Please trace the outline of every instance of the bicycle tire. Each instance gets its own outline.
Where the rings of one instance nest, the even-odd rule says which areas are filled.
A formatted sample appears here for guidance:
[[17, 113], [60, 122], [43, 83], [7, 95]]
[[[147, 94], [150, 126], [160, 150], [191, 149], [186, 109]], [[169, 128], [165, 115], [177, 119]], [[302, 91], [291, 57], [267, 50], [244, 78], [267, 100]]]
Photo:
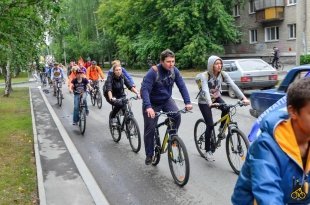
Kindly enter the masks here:
[[62, 92], [63, 91], [59, 90], [59, 97], [58, 95], [59, 101], [59, 105], [61, 108], [62, 104]]
[[99, 90], [98, 89], [96, 97], [97, 103], [98, 108], [101, 109], [102, 107], [102, 96]]
[[96, 96], [93, 91], [90, 93], [91, 102], [94, 107], [96, 102], [95, 96]]
[[196, 121], [194, 128], [194, 139], [197, 150], [199, 152], [200, 156], [204, 158], [205, 146], [205, 136], [204, 136], [206, 129], [206, 124], [204, 120], [204, 119], [201, 118]]
[[86, 128], [86, 111], [85, 107], [83, 107], [80, 112], [79, 123], [80, 131], [82, 135], [84, 135]]
[[[179, 135], [173, 135], [172, 137], [171, 135], [171, 140], [168, 145], [168, 160], [170, 171], [174, 180], [176, 184], [182, 187], [182, 186], [186, 185], [189, 179], [190, 171], [190, 167], [188, 155], [185, 145], [182, 140], [177, 136]], [[175, 166], [174, 165], [178, 164], [179, 166], [183, 166], [186, 170], [182, 171], [177, 170]]]
[[[119, 142], [121, 138], [121, 133], [120, 126], [119, 124], [116, 126], [112, 126], [111, 122], [112, 122], [111, 118], [112, 110], [109, 115], [109, 125], [110, 131], [112, 138], [115, 142]], [[117, 118], [119, 118], [118, 115]], [[117, 121], [119, 122], [119, 120]]]
[[[231, 167], [236, 174], [239, 175], [241, 168], [245, 161], [249, 146], [249, 143], [245, 135], [242, 131], [237, 128], [233, 128], [230, 135], [229, 133], [226, 140], [226, 153], [228, 161]], [[233, 155], [237, 161], [237, 163], [233, 163]], [[241, 145], [243, 141], [244, 145]], [[232, 153], [229, 152], [232, 151]]]
[[283, 71], [284, 67], [283, 63], [279, 62], [278, 65], [278, 70], [279, 70]]
[[[135, 118], [131, 117], [133, 118], [129, 118], [126, 124], [126, 134], [133, 152], [138, 153], [140, 151], [141, 145], [141, 136], [138, 124]], [[137, 141], [137, 143], [134, 142]]]
[[155, 166], [160, 162], [161, 156], [161, 144], [160, 139], [158, 133], [155, 133], [154, 142], [154, 153], [152, 161], [152, 165]]

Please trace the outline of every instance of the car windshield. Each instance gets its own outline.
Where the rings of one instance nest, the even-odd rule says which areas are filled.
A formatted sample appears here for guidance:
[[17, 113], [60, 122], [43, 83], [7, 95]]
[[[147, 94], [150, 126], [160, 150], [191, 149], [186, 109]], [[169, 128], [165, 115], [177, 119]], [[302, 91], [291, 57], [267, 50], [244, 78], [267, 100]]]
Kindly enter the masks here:
[[261, 60], [257, 59], [258, 60], [252, 59], [248, 59], [250, 60], [241, 60], [238, 62], [240, 66], [242, 69], [242, 70], [246, 71], [263, 70], [272, 70], [274, 69], [265, 62]]

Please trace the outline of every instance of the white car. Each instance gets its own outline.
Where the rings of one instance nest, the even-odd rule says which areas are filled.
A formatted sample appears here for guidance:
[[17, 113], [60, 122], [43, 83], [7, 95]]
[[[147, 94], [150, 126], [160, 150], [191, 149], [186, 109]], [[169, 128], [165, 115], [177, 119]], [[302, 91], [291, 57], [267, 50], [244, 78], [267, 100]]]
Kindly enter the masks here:
[[[261, 59], [233, 59], [231, 60], [223, 60], [223, 71], [227, 72], [227, 73], [241, 90], [262, 89], [268, 89], [272, 88], [277, 84], [278, 78], [278, 71], [266, 62]], [[229, 97], [235, 98], [236, 96], [233, 90], [226, 83], [222, 83], [222, 91], [228, 91]]]

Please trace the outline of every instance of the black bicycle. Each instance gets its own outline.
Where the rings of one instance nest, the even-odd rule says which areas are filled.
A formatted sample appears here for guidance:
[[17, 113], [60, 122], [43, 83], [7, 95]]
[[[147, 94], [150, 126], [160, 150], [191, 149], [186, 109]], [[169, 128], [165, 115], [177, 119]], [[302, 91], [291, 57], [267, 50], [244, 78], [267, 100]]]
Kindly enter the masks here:
[[109, 126], [112, 137], [115, 142], [119, 142], [121, 138], [121, 134], [123, 130], [126, 134], [128, 140], [132, 149], [135, 153], [139, 152], [139, 151], [141, 147], [141, 136], [138, 124], [131, 109], [131, 100], [135, 100], [139, 99], [136, 97], [132, 97], [128, 99], [127, 98], [117, 99], [118, 100], [122, 101], [122, 102], [124, 106], [123, 107], [116, 115], [117, 122], [115, 126], [112, 123], [112, 119], [111, 117], [112, 111], [110, 112], [109, 119]]
[[102, 95], [99, 88], [99, 81], [92, 81], [91, 87], [92, 85], [93, 89], [90, 93], [91, 101], [92, 105], [95, 106], [96, 102], [99, 109], [103, 108], [102, 107]]
[[283, 71], [284, 67], [284, 65], [278, 58], [277, 62], [275, 61], [273, 65], [272, 61], [273, 63], [273, 59], [271, 56], [269, 59], [268, 65], [269, 64], [277, 70], [279, 71]]
[[81, 93], [77, 93], [75, 94], [79, 94], [79, 120], [78, 124], [80, 129], [81, 134], [84, 135], [86, 128], [86, 117], [87, 119], [86, 110], [86, 105], [84, 104], [83, 97], [83, 92]]
[[63, 95], [62, 92], [62, 81], [61, 79], [57, 79], [55, 80], [56, 92], [57, 103], [61, 108], [62, 104]]
[[[235, 104], [229, 105], [225, 103], [219, 104], [218, 109], [225, 109], [229, 111], [227, 114], [213, 124], [213, 128], [211, 134], [211, 151], [214, 153], [216, 149], [221, 146], [221, 141], [226, 138], [226, 154], [230, 165], [233, 170], [236, 174], [239, 174], [242, 166], [245, 160], [249, 146], [249, 143], [244, 133], [238, 128], [238, 124], [232, 120], [232, 116], [236, 115], [236, 108], [239, 106], [243, 106], [243, 102], [239, 101]], [[194, 140], [198, 151], [201, 156], [204, 157], [205, 147], [205, 138], [206, 124], [203, 118], [197, 120], [195, 124], [194, 131]], [[216, 136], [215, 127], [222, 122], [224, 122], [224, 126], [219, 129], [219, 134]], [[228, 128], [228, 134], [226, 135], [224, 134]]]
[[[172, 112], [156, 112], [157, 117], [164, 115], [167, 117], [162, 123], [157, 124], [155, 131], [154, 144], [154, 153], [152, 161], [152, 165], [155, 166], [159, 163], [161, 155], [167, 152], [168, 160], [170, 171], [175, 182], [180, 186], [186, 185], [189, 179], [190, 171], [190, 167], [188, 155], [187, 150], [184, 143], [177, 133], [177, 130], [173, 128], [174, 124], [173, 118], [170, 116], [180, 113], [184, 113], [189, 112], [184, 109], [178, 111]], [[159, 132], [159, 127], [166, 125], [167, 127], [162, 143], [161, 144]]]

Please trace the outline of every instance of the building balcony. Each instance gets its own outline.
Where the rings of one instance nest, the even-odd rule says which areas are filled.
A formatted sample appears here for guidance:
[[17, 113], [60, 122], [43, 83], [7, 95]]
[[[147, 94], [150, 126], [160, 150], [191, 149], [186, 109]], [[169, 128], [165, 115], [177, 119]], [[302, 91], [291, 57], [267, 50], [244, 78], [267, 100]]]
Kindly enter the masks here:
[[284, 19], [284, 10], [285, 4], [284, 0], [255, 0], [255, 1], [256, 21], [262, 23], [276, 21], [280, 21]]

